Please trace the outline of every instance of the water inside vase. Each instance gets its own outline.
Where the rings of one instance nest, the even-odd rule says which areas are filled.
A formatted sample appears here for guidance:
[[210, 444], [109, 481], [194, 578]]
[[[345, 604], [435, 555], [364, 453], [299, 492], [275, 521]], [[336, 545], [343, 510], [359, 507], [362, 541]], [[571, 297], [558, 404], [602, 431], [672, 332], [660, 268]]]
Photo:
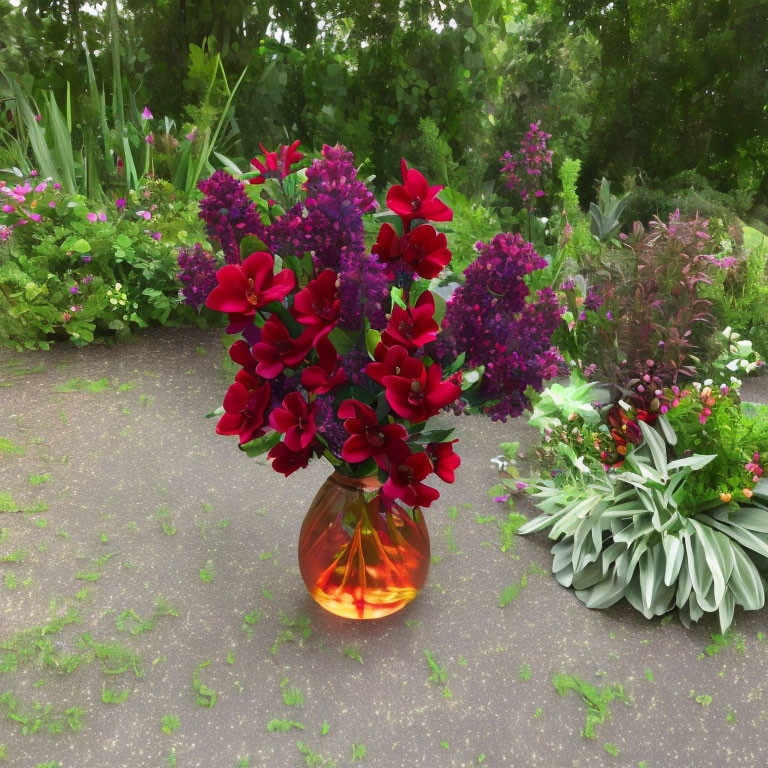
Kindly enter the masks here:
[[423, 515], [418, 508], [410, 511], [396, 503], [386, 503], [375, 484], [366, 485], [332, 475], [318, 492], [303, 523], [299, 543], [299, 563], [302, 576], [311, 595], [323, 608], [342, 617], [356, 619], [372, 619], [382, 617], [398, 611], [416, 596], [425, 583], [430, 563], [430, 542]]

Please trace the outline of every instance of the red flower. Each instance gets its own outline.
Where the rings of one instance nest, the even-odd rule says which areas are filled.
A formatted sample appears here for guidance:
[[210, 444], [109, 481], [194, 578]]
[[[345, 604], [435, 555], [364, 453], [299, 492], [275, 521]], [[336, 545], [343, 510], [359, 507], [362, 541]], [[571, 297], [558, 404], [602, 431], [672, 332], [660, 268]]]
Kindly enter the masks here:
[[371, 247], [371, 252], [377, 255], [381, 262], [392, 262], [397, 260], [400, 255], [400, 240], [394, 228], [389, 223], [385, 223], [381, 226], [376, 243]]
[[435, 489], [425, 485], [421, 481], [433, 472], [433, 468], [428, 456], [425, 452], [411, 453], [407, 445], [400, 443], [392, 453], [389, 470], [390, 474], [382, 489], [383, 493], [387, 498], [396, 499], [401, 499], [408, 505], [426, 508], [439, 497], [439, 492]]
[[252, 355], [248, 344], [244, 339], [239, 339], [229, 347], [229, 355], [232, 361], [241, 366], [244, 371], [254, 376], [256, 375], [256, 368], [257, 362]]
[[326, 336], [320, 338], [316, 345], [318, 356], [318, 363], [304, 369], [301, 374], [301, 384], [307, 390], [316, 394], [325, 394], [346, 381], [346, 372], [339, 364], [338, 355], [334, 346]]
[[405, 244], [402, 250], [402, 257], [411, 269], [419, 274], [422, 278], [431, 279], [438, 276], [441, 271], [451, 260], [451, 253], [447, 246], [446, 234], [438, 233], [431, 225], [425, 224], [417, 227], [405, 239]]
[[279, 442], [270, 450], [267, 456], [272, 460], [272, 468], [276, 471], [288, 476], [297, 470], [306, 468], [313, 454], [318, 454], [317, 444], [311, 445], [302, 451], [296, 452], [290, 450], [284, 442]]
[[375, 360], [367, 365], [365, 371], [370, 378], [383, 385], [383, 378], [389, 375], [418, 376], [423, 365], [420, 361], [409, 356], [408, 352], [403, 346], [397, 345], [388, 348], [385, 344], [379, 343], [374, 352]]
[[243, 370], [237, 373], [235, 382], [230, 386], [224, 398], [223, 405], [225, 412], [217, 423], [216, 432], [222, 435], [231, 435], [238, 434], [240, 438], [239, 442], [243, 444], [263, 435], [266, 424], [265, 412], [270, 403], [271, 391], [269, 384]]
[[292, 313], [297, 320], [306, 326], [315, 326], [320, 325], [333, 327], [336, 323], [339, 315], [340, 303], [337, 284], [338, 280], [336, 272], [331, 269], [325, 269], [304, 288], [295, 295]]
[[401, 345], [410, 350], [414, 350], [436, 339], [439, 327], [434, 318], [435, 305], [432, 293], [427, 290], [419, 296], [414, 307], [403, 308], [397, 305], [393, 307], [388, 324], [381, 337], [383, 343], [390, 347], [397, 345]]
[[293, 339], [284, 325], [276, 316], [272, 316], [261, 329], [260, 340], [251, 348], [251, 353], [258, 362], [256, 372], [265, 378], [271, 379], [280, 374], [284, 368], [294, 366], [304, 360], [316, 339], [316, 332], [311, 328], [307, 328], [297, 339]]
[[284, 399], [281, 407], [274, 408], [269, 417], [269, 423], [272, 428], [285, 435], [284, 442], [287, 448], [296, 453], [303, 451], [311, 445], [317, 430], [314, 417], [315, 405], [309, 405], [302, 395], [296, 392], [290, 392]]
[[426, 446], [426, 450], [431, 460], [434, 467], [434, 471], [444, 482], [451, 483], [455, 482], [455, 470], [461, 465], [461, 459], [453, 450], [453, 444], [459, 441], [455, 439], [451, 441], [440, 443], [431, 443]]
[[408, 435], [404, 427], [398, 424], [379, 425], [374, 409], [356, 400], [344, 400], [338, 410], [338, 417], [345, 419], [344, 426], [350, 436], [343, 445], [342, 452], [344, 460], [351, 463], [362, 462], [372, 456], [384, 470], [388, 465], [386, 459], [396, 451], [396, 446], [403, 445]]
[[264, 163], [257, 158], [251, 159], [251, 165], [261, 174], [248, 180], [252, 184], [262, 184], [269, 178], [284, 178], [291, 173], [291, 166], [301, 160], [305, 156], [295, 150], [301, 142], [297, 140], [289, 146], [281, 145], [277, 152], [270, 152], [259, 142], [259, 146], [264, 154]]
[[216, 276], [218, 284], [211, 292], [205, 303], [209, 308], [223, 312], [234, 313], [243, 317], [254, 316], [256, 310], [274, 301], [282, 301], [293, 289], [295, 285], [294, 273], [289, 269], [283, 269], [277, 275], [273, 275], [274, 259], [269, 252], [258, 252], [250, 255], [242, 264], [227, 265], [218, 270]]
[[296, 150], [300, 143], [300, 141], [296, 140], [289, 146], [282, 145], [279, 152], [283, 165], [283, 176], [288, 176], [291, 172], [291, 166], [299, 162], [305, 156]]
[[426, 221], [451, 221], [453, 217], [453, 212], [446, 204], [435, 197], [444, 187], [440, 186], [429, 186], [425, 177], [414, 168], [408, 169], [405, 159], [401, 159], [401, 166], [403, 185], [394, 185], [387, 191], [386, 202], [388, 207], [401, 218], [407, 231], [413, 219], [422, 219]]
[[438, 364], [431, 364], [427, 370], [422, 364], [418, 376], [404, 376], [390, 375], [383, 377], [383, 384], [386, 389], [386, 398], [393, 410], [400, 416], [414, 423], [422, 423], [460, 396], [462, 389], [451, 381], [442, 381], [442, 370]]

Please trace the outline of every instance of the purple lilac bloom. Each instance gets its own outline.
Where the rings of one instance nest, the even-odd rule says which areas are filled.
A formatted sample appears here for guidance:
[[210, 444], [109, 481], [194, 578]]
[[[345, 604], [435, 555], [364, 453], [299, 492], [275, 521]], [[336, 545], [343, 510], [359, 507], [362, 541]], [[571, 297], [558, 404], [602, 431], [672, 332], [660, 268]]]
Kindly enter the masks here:
[[318, 396], [314, 401], [317, 409], [315, 419], [318, 431], [327, 442], [331, 451], [337, 458], [341, 458], [342, 447], [349, 436], [340, 419], [335, 414], [335, 397], [331, 394]]
[[243, 183], [224, 171], [220, 170], [215, 172], [209, 179], [201, 181], [198, 186], [205, 196], [200, 205], [200, 217], [205, 221], [207, 234], [220, 242], [227, 264], [240, 263], [240, 243], [245, 236], [251, 234], [268, 243], [267, 231], [260, 218], [253, 203], [248, 197]]
[[218, 264], [213, 254], [205, 250], [200, 243], [196, 243], [191, 250], [180, 249], [178, 256], [178, 262], [180, 270], [176, 277], [182, 284], [181, 292], [185, 303], [198, 309], [202, 307], [207, 297], [216, 285], [216, 273], [218, 269]]
[[549, 339], [559, 324], [562, 310], [555, 292], [548, 288], [539, 291], [537, 301], [527, 302], [529, 291], [523, 277], [535, 270], [544, 268], [546, 263], [520, 235], [503, 233], [496, 236], [490, 244], [478, 244], [479, 256], [465, 272], [466, 283], [456, 289], [449, 303], [443, 325], [444, 333], [438, 338], [437, 351], [445, 361], [452, 361], [464, 351], [468, 367], [486, 366], [478, 392], [486, 405], [483, 410], [495, 421], [517, 416], [530, 404], [524, 392], [529, 385], [540, 392], [544, 381], [558, 375], [563, 360]]

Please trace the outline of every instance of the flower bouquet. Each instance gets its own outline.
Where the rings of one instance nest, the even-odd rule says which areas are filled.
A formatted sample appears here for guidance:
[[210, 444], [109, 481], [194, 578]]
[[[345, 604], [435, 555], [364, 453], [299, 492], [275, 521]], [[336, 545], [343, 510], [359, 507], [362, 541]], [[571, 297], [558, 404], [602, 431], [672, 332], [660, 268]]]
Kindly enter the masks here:
[[266, 454], [275, 470], [288, 476], [322, 455], [335, 469], [315, 498], [303, 526], [299, 544], [300, 569], [311, 595], [325, 608], [347, 618], [376, 618], [400, 609], [417, 594], [425, 580], [431, 556], [422, 511], [440, 496], [427, 482], [432, 475], [450, 483], [459, 464], [450, 430], [431, 421], [444, 409], [456, 404], [461, 394], [460, 360], [444, 369], [432, 351], [446, 303], [419, 278], [434, 278], [451, 260], [445, 237], [426, 222], [451, 220], [451, 210], [437, 198], [441, 187], [430, 186], [422, 174], [402, 162], [403, 182], [388, 189], [387, 204], [400, 221], [384, 224], [370, 253], [364, 246], [362, 215], [375, 209], [375, 198], [357, 177], [350, 152], [330, 147], [300, 176], [291, 167], [302, 157], [293, 146], [259, 160], [253, 185], [269, 185], [269, 225], [255, 216], [243, 185], [222, 175], [205, 183], [208, 193], [215, 184], [232, 188], [232, 199], [221, 227], [219, 242], [235, 249], [239, 233], [229, 214], [238, 201], [252, 233], [239, 236], [243, 261], [235, 258], [216, 272], [216, 284], [206, 299], [207, 307], [229, 314], [229, 332], [240, 334], [229, 355], [240, 368], [224, 399], [216, 432], [239, 437], [240, 448], [251, 457]]

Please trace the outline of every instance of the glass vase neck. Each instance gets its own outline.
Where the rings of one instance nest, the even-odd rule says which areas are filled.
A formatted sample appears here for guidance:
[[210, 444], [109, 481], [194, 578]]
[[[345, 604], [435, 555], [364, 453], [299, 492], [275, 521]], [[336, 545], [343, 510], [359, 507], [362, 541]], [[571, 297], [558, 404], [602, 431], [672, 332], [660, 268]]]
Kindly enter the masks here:
[[329, 478], [332, 482], [342, 487], [369, 492], [378, 491], [381, 487], [381, 483], [377, 476], [370, 476], [357, 478], [348, 476], [336, 470]]

